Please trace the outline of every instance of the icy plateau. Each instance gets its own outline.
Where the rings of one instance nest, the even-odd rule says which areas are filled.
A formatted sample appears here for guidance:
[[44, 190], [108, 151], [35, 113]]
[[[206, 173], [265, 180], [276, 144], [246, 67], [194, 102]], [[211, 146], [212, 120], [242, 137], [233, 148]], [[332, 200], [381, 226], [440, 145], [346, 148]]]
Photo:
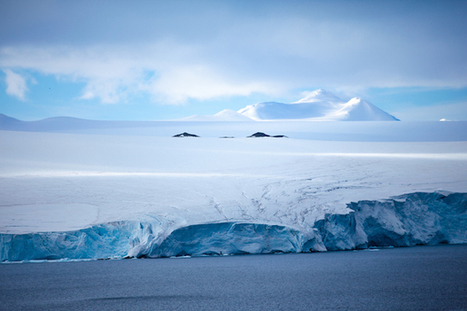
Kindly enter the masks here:
[[[312, 122], [308, 121], [228, 122], [203, 122], [175, 121], [140, 123], [82, 121], [74, 119], [59, 118], [37, 123], [6, 119], [0, 132], [0, 258], [2, 262], [37, 260], [55, 260], [224, 255], [345, 250], [378, 247], [467, 243], [467, 122]], [[283, 134], [289, 138], [258, 137], [246, 138], [257, 131], [272, 135]], [[201, 137], [171, 137], [184, 132], [196, 134]]]

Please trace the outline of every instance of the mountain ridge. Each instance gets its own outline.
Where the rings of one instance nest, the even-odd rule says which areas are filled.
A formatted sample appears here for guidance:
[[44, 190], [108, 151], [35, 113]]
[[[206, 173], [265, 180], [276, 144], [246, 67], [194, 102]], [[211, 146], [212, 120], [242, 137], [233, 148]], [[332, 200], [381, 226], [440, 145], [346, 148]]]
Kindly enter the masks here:
[[[343, 100], [333, 94], [322, 89], [320, 89], [307, 93], [305, 97], [297, 101], [290, 103], [282, 103], [274, 101], [262, 102], [249, 105], [237, 111], [230, 109], [225, 109], [213, 115], [195, 115], [172, 121], [188, 121], [245, 122], [269, 120], [290, 120], [313, 121], [399, 121], [397, 118], [379, 108], [367, 100], [357, 97], [352, 98], [348, 101]], [[48, 127], [50, 123], [57, 124], [61, 123], [69, 126], [82, 127], [86, 122], [86, 126], [96, 126], [100, 127], [103, 125], [97, 123], [106, 123], [106, 127], [112, 127], [113, 125], [138, 126], [137, 123], [145, 123], [153, 121], [104, 121], [83, 119], [72, 117], [52, 117], [35, 121], [22, 121], [0, 113], [0, 128], [7, 129], [20, 127], [28, 127], [33, 126]]]
[[295, 119], [315, 121], [399, 121], [398, 119], [366, 100], [355, 97], [346, 102], [333, 94], [322, 89], [318, 89], [310, 93], [305, 97], [293, 103], [264, 102], [246, 106], [237, 112], [254, 120], [266, 120]]

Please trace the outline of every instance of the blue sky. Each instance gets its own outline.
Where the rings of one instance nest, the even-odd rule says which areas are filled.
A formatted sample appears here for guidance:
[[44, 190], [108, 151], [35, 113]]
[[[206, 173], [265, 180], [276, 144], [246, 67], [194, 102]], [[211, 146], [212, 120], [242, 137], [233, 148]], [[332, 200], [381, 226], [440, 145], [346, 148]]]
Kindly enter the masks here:
[[467, 1], [166, 1], [0, 1], [0, 112], [24, 120], [32, 120], [55, 116], [70, 116], [93, 119], [116, 120], [158, 120], [182, 118], [194, 114], [213, 114], [227, 108], [237, 110], [247, 105], [263, 101], [293, 102], [301, 98], [304, 92], [322, 88], [344, 99], [356, 96], [362, 97], [402, 120], [467, 120]]

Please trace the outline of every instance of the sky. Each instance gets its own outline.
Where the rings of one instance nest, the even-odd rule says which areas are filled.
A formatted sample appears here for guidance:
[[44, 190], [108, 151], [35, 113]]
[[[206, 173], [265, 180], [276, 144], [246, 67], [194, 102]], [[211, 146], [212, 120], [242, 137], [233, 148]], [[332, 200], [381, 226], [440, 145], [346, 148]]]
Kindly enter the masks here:
[[182, 118], [195, 114], [214, 114], [224, 109], [238, 110], [248, 105], [264, 101], [295, 102], [311, 91], [321, 88], [342, 98], [362, 97], [403, 121], [436, 120], [467, 120], [467, 5], [467, 1], [273, 1], [88, 1], [48, 0], [40, 1], [0, 0], [0, 112], [22, 120], [35, 120], [49, 117], [62, 116], [107, 120], [165, 120]]

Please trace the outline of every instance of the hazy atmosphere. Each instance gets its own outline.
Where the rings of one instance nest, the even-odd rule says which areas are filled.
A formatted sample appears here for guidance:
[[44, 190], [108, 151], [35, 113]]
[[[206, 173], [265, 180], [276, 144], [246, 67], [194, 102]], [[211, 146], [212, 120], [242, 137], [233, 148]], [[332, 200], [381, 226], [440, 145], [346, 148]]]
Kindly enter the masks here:
[[356, 96], [364, 98], [402, 121], [425, 120], [467, 120], [467, 3], [463, 1], [164, 1], [1, 1], [0, 7], [0, 112], [25, 121], [60, 116], [108, 120], [163, 120], [184, 118], [194, 114], [214, 114], [226, 108], [236, 110], [262, 101], [295, 102], [320, 87], [346, 100]]

